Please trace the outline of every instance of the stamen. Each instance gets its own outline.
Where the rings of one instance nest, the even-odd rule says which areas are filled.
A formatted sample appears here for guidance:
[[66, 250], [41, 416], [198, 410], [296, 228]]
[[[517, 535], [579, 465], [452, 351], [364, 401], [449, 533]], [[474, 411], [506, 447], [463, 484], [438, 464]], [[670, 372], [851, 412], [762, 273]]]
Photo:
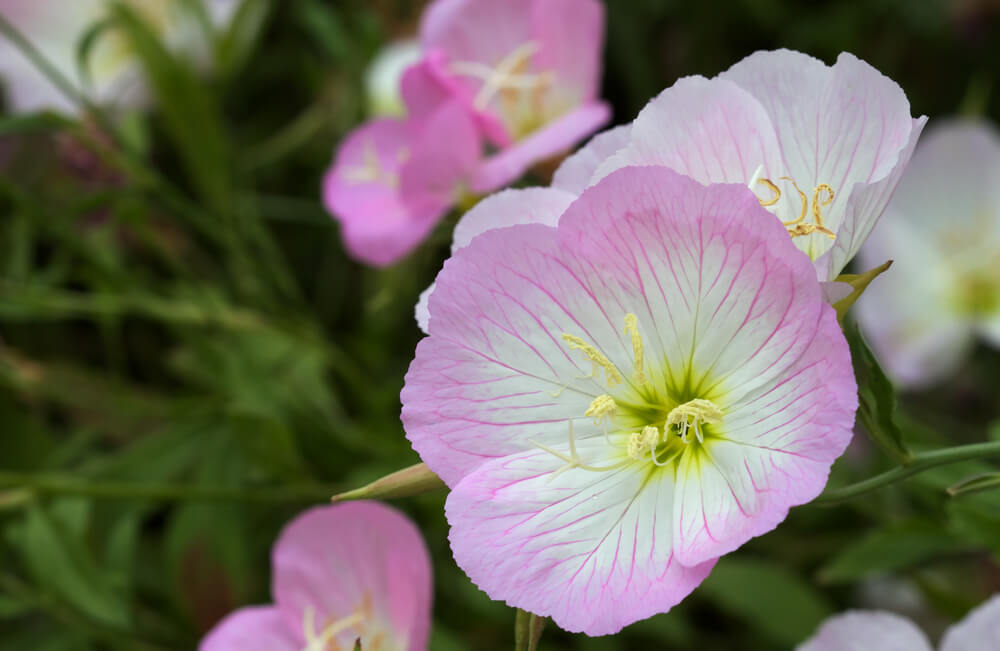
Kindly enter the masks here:
[[552, 83], [554, 75], [550, 72], [535, 74], [520, 74], [516, 72], [524, 67], [539, 49], [538, 44], [531, 40], [516, 48], [492, 68], [479, 62], [457, 62], [451, 65], [453, 72], [478, 78], [484, 82], [473, 101], [474, 105], [480, 110], [484, 109], [497, 94], [504, 89], [523, 90], [532, 90], [544, 87]]
[[595, 425], [605, 422], [610, 418], [613, 419], [617, 410], [617, 405], [612, 397], [607, 394], [602, 394], [593, 400], [584, 415], [593, 418]]
[[768, 188], [773, 194], [772, 198], [768, 200], [758, 198], [760, 205], [765, 207], [774, 205], [781, 199], [781, 190], [770, 180], [765, 178], [756, 179], [756, 184], [761, 184]]
[[550, 474], [547, 481], [550, 482], [563, 473], [569, 470], [578, 468], [584, 470], [594, 472], [604, 472], [618, 469], [631, 462], [630, 460], [607, 466], [594, 466], [584, 463], [580, 457], [575, 445], [575, 439], [572, 419], [568, 423], [568, 432], [570, 453], [568, 455], [564, 453], [530, 439], [528, 441], [531, 445], [540, 449], [566, 462], [566, 464]]
[[688, 433], [692, 428], [699, 443], [704, 442], [704, 435], [701, 429], [702, 424], [719, 424], [724, 416], [721, 409], [709, 400], [701, 399], [695, 399], [676, 407], [668, 414], [665, 425], [667, 429], [673, 426], [678, 426], [679, 434], [683, 443], [688, 444]]
[[367, 598], [365, 603], [349, 616], [330, 623], [317, 635], [315, 631], [315, 608], [310, 605], [305, 608], [303, 619], [303, 630], [307, 644], [301, 651], [328, 651], [329, 646], [336, 636], [349, 629], [366, 621], [369, 608]]
[[799, 187], [796, 182], [791, 177], [784, 176], [779, 179], [782, 180], [786, 180], [791, 182], [800, 196], [801, 206], [799, 217], [788, 222], [782, 222], [786, 226], [791, 226], [803, 222], [808, 212], [808, 197]]
[[[399, 182], [398, 174], [383, 168], [374, 144], [371, 140], [367, 140], [364, 144], [362, 156], [364, 161], [360, 164], [350, 167], [342, 172], [342, 177], [351, 184], [374, 183], [380, 183], [392, 189], [398, 188]], [[409, 151], [405, 148], [401, 148], [397, 153], [397, 160], [402, 164], [409, 156]]]
[[590, 377], [597, 377], [600, 369], [604, 368], [607, 384], [610, 388], [622, 383], [622, 375], [610, 360], [602, 353], [593, 346], [576, 336], [563, 332], [562, 337], [568, 344], [571, 350], [580, 350], [588, 361], [592, 362], [593, 366], [593, 370]]
[[641, 386], [647, 383], [647, 379], [644, 372], [644, 350], [641, 336], [638, 331], [636, 314], [628, 313], [625, 317], [625, 333], [630, 335], [632, 343], [634, 358], [634, 378], [637, 385]]

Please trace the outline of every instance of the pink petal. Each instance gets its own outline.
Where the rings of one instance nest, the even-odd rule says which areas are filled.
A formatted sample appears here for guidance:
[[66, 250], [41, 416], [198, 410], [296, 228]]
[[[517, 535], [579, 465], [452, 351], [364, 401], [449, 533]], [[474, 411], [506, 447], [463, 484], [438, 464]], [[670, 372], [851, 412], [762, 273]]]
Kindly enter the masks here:
[[605, 20], [603, 4], [595, 0], [536, 0], [534, 4], [533, 29], [535, 39], [541, 47], [535, 63], [540, 70], [554, 70], [559, 82], [560, 92], [568, 96], [569, 101], [581, 103], [596, 97], [599, 91], [604, 40], [604, 26]]
[[975, 651], [1000, 648], [1000, 595], [995, 595], [984, 603], [973, 610], [961, 621], [946, 631], [940, 645], [940, 651]]
[[[452, 249], [453, 253], [468, 244], [475, 236], [490, 230], [518, 224], [537, 223], [555, 226], [560, 216], [574, 199], [575, 195], [552, 188], [528, 188], [515, 190], [506, 190], [490, 196], [481, 201], [460, 219], [454, 230]], [[415, 314], [418, 325], [425, 334], [428, 332], [429, 314], [429, 299], [434, 287], [433, 283], [421, 295], [415, 310]]]
[[298, 628], [290, 629], [278, 608], [271, 606], [258, 606], [240, 609], [230, 614], [216, 625], [201, 641], [198, 647], [199, 651], [300, 651], [304, 640], [298, 633]]
[[[671, 550], [670, 519], [673, 485], [670, 477], [660, 473], [647, 483], [647, 476], [628, 468], [596, 475], [586, 470], [570, 470], [551, 480], [550, 476], [565, 462], [539, 449], [488, 462], [460, 482], [449, 495], [445, 512], [452, 528], [450, 538], [456, 561], [475, 583], [492, 598], [552, 619], [562, 629], [594, 635], [613, 634], [628, 624], [668, 610], [683, 599], [707, 576], [715, 560], [692, 568], [679, 565]], [[601, 457], [605, 443], [601, 438], [579, 443], [578, 451], [585, 460]]]
[[888, 612], [872, 611], [849, 611], [826, 620], [814, 637], [797, 647], [797, 651], [866, 651], [870, 649], [881, 651], [933, 651], [924, 633], [908, 619]]
[[366, 649], [380, 633], [385, 645], [410, 651], [421, 651], [427, 648], [432, 594], [430, 560], [424, 541], [415, 526], [398, 511], [380, 503], [363, 501], [314, 508], [304, 513], [287, 526], [273, 549], [273, 589], [275, 600], [289, 627], [302, 632], [307, 612], [311, 609], [315, 616], [315, 633], [328, 624], [348, 617], [361, 610], [367, 615], [364, 623], [345, 632], [337, 638], [346, 648], [359, 635]]
[[442, 53], [438, 52], [426, 53], [422, 60], [406, 69], [400, 82], [400, 93], [408, 114], [411, 118], [425, 118], [453, 98], [454, 84], [443, 71], [445, 64]]
[[[324, 201], [328, 209], [341, 223], [346, 246], [354, 257], [374, 265], [387, 265], [403, 257], [419, 244], [453, 203], [463, 179], [478, 162], [479, 141], [473, 125], [462, 107], [452, 101], [438, 108], [425, 119], [398, 120], [382, 119], [364, 125], [351, 134], [340, 147], [334, 164], [324, 179]], [[371, 164], [377, 160], [378, 172]]]
[[582, 105], [536, 131], [523, 140], [503, 150], [483, 163], [473, 182], [473, 189], [478, 192], [488, 192], [507, 185], [518, 178], [534, 164], [564, 152], [610, 120], [610, 108], [606, 103], [593, 101]]
[[552, 186], [577, 195], [581, 194], [589, 186], [601, 164], [628, 144], [630, 137], [631, 125], [623, 125], [608, 130], [596, 135], [585, 145], [564, 160], [555, 173], [552, 182]]

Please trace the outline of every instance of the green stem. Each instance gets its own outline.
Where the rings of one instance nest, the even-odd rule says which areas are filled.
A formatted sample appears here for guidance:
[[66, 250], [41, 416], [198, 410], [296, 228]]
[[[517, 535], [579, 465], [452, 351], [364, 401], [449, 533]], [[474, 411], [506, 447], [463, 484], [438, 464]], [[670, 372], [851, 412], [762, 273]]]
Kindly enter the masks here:
[[868, 479], [840, 488], [827, 491], [814, 501], [813, 504], [830, 505], [845, 501], [887, 486], [929, 469], [939, 466], [973, 460], [990, 456], [1000, 456], [1000, 441], [965, 445], [915, 454], [909, 464], [897, 467]]
[[65, 495], [90, 498], [165, 501], [248, 502], [301, 502], [328, 501], [331, 496], [343, 488], [318, 484], [291, 485], [269, 488], [250, 488], [215, 486], [201, 486], [194, 484], [180, 484], [86, 480], [57, 474], [42, 474], [7, 472], [0, 472], [0, 486], [30, 492], [36, 495]]

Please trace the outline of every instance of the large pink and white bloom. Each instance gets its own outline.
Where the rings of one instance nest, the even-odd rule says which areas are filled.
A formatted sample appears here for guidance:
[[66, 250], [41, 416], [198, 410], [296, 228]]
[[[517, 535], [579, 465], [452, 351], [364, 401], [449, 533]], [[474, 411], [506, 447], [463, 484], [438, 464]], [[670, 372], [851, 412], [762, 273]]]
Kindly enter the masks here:
[[739, 183], [751, 186], [764, 206], [781, 220], [796, 246], [814, 261], [820, 281], [833, 280], [854, 256], [884, 210], [909, 159], [926, 118], [911, 119], [908, 101], [899, 86], [863, 61], [844, 52], [832, 67], [797, 51], [756, 52], [713, 79], [696, 76], [681, 79], [650, 102], [632, 124], [627, 142], [596, 169], [592, 181], [626, 165], [663, 165], [705, 183]]
[[429, 637], [432, 581], [429, 556], [421, 535], [412, 522], [396, 510], [376, 502], [355, 502], [314, 508], [294, 519], [284, 530], [272, 550], [274, 606], [247, 607], [230, 614], [208, 633], [199, 646], [199, 651], [351, 651], [359, 638], [365, 651], [426, 651]]
[[940, 379], [957, 368], [978, 337], [995, 347], [1000, 347], [1000, 134], [989, 122], [957, 121], [934, 127], [922, 141], [886, 213], [859, 256], [863, 265], [892, 258], [895, 265], [869, 288], [856, 307], [857, 318], [890, 376], [904, 386], [923, 386]]
[[829, 468], [850, 441], [857, 396], [847, 346], [807, 257], [798, 253], [782, 227], [744, 185], [701, 185], [664, 167], [619, 169], [563, 206], [552, 200], [547, 210], [527, 194], [508, 194], [503, 210], [535, 211], [533, 223], [488, 230], [457, 250], [439, 275], [429, 299], [429, 336], [419, 343], [402, 395], [404, 428], [422, 459], [452, 488], [446, 507], [455, 559], [475, 583], [492, 597], [554, 620], [562, 628], [598, 636], [673, 607], [706, 577], [717, 558], [781, 523], [791, 506], [812, 500], [825, 486]]
[[[112, 26], [98, 34], [82, 69], [78, 62], [78, 47], [89, 30], [106, 18], [112, 2], [108, 0], [1, 0], [0, 14], [17, 28], [55, 67], [62, 75], [96, 102], [127, 106], [141, 104], [147, 96], [139, 65], [126, 38]], [[56, 88], [46, 76], [10, 42], [0, 36], [0, 75], [10, 107], [16, 111], [32, 111], [46, 109], [73, 112], [79, 109]], [[189, 6], [183, 0], [126, 0], [125, 4], [137, 12], [169, 47], [188, 56], [195, 62], [204, 65], [209, 59], [212, 47], [203, 28]], [[203, 0], [213, 27], [222, 28], [228, 24], [239, 4], [238, 0]]]
[[473, 185], [476, 190], [492, 190], [514, 181], [533, 164], [569, 149], [606, 123], [611, 115], [608, 105], [598, 100], [604, 33], [604, 6], [597, 0], [436, 0], [425, 13], [421, 28], [421, 43], [441, 84], [464, 101], [476, 116], [488, 140], [500, 151], [484, 164]]
[[[877, 611], [849, 611], [829, 619], [822, 624], [816, 635], [798, 647], [796, 651], [865, 651], [869, 650], [888, 651], [934, 651], [932, 646], [923, 632], [911, 621], [893, 613]], [[940, 651], [982, 651], [1000, 648], [1000, 595], [995, 595], [945, 632], [939, 647]]]

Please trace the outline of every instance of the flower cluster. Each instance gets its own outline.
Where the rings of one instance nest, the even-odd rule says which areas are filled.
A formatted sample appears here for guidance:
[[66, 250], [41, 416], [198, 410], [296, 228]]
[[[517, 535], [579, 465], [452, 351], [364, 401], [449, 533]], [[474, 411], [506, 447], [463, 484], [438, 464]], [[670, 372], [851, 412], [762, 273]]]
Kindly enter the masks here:
[[650, 102], [633, 123], [599, 135], [557, 170], [552, 187], [505, 191], [478, 204], [456, 226], [452, 255], [417, 307], [417, 319], [429, 336], [419, 344], [402, 393], [404, 428], [422, 458], [451, 488], [446, 509], [454, 558], [475, 583], [494, 598], [547, 617], [568, 630], [603, 635], [675, 605], [707, 576], [718, 557], [777, 526], [792, 507], [815, 498], [851, 437], [857, 395], [848, 348], [829, 301], [836, 298], [833, 282], [872, 228], [897, 184], [926, 119], [911, 119], [908, 102], [898, 86], [858, 59], [845, 54], [831, 67], [797, 52], [757, 52], [715, 79], [684, 78]]
[[421, 27], [421, 59], [402, 74], [401, 93], [407, 116], [377, 119], [360, 127], [343, 142], [324, 181], [323, 196], [328, 210], [340, 221], [345, 245], [354, 257], [374, 265], [390, 265], [418, 245], [446, 212], [466, 194], [481, 195], [509, 184], [534, 164], [565, 151], [603, 125], [611, 117], [607, 105], [597, 99], [604, 18], [602, 5], [596, 0], [437, 0], [426, 10]]

